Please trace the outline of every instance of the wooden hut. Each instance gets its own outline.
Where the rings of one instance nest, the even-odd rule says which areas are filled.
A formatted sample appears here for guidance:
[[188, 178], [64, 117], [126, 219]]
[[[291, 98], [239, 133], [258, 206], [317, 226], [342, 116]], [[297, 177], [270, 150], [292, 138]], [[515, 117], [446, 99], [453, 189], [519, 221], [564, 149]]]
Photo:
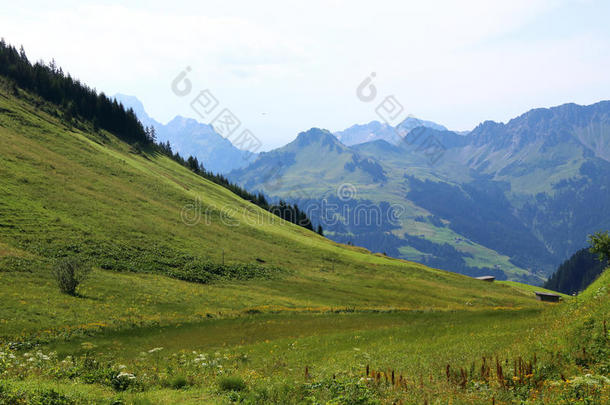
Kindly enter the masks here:
[[559, 302], [561, 298], [561, 296], [557, 294], [549, 293], [545, 292], [535, 291], [535, 293], [538, 299], [542, 301], [553, 302]]

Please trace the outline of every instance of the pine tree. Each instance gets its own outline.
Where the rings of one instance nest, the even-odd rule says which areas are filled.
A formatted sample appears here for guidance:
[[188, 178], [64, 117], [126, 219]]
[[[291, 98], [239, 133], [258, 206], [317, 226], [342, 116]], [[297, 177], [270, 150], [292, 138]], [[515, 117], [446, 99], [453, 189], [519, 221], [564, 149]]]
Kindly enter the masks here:
[[150, 139], [153, 143], [156, 142], [157, 138], [156, 131], [155, 127], [151, 125], [150, 130]]
[[22, 61], [25, 62], [29, 63], [29, 62], [26, 55], [23, 45], [21, 45], [19, 53], [19, 55]]

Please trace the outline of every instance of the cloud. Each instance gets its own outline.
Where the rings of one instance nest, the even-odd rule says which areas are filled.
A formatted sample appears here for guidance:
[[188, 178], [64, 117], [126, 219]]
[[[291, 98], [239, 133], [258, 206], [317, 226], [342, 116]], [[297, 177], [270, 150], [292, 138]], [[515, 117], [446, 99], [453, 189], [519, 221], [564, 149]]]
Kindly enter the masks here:
[[[72, 1], [18, 5], [0, 14], [0, 25], [8, 42], [23, 44], [32, 58], [56, 59], [60, 65], [100, 91], [137, 94], [151, 114], [160, 120], [167, 120], [178, 114], [189, 115], [188, 104], [175, 98], [169, 90], [169, 83], [185, 66], [191, 66], [194, 86], [210, 89], [264, 140], [266, 149], [288, 141], [299, 131], [315, 125], [335, 130], [375, 118], [373, 109], [354, 98], [355, 87], [370, 71], [378, 72], [376, 85], [386, 94], [395, 94], [412, 113], [458, 129], [469, 129], [485, 118], [508, 119], [512, 113], [538, 106], [532, 103], [558, 103], [566, 101], [592, 101], [610, 89], [604, 72], [608, 70], [608, 28], [601, 17], [609, 7], [594, 1], [515, 0], [511, 2], [469, 1], [315, 1], [305, 2], [174, 2], [156, 1], [131, 3]], [[262, 117], [261, 110], [271, 114]]]

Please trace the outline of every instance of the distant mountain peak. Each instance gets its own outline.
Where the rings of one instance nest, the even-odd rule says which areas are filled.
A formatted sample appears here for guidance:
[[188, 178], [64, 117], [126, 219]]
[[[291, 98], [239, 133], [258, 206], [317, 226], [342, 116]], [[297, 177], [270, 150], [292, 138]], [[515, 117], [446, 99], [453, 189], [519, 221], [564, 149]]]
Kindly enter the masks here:
[[325, 129], [315, 128], [315, 127], [305, 131], [299, 133], [295, 141], [297, 146], [302, 147], [315, 143], [321, 143], [324, 145], [342, 145], [332, 133]]
[[398, 125], [394, 127], [384, 122], [374, 120], [366, 124], [356, 124], [344, 130], [339, 131], [334, 134], [344, 145], [351, 146], [378, 140], [383, 140], [389, 143], [396, 145], [400, 143], [404, 135], [413, 129], [421, 126], [438, 130], [448, 130], [443, 126], [430, 121], [423, 120], [413, 117], [408, 117]]
[[162, 125], [156, 121], [148, 115], [146, 111], [142, 102], [135, 96], [118, 93], [112, 97], [117, 101], [123, 105], [127, 109], [132, 108], [137, 117], [144, 126], [152, 126], [157, 129]]
[[121, 103], [128, 108], [133, 108], [137, 112], [139, 111], [144, 112], [145, 110], [143, 105], [141, 101], [136, 97], [131, 95], [126, 95], [121, 93], [117, 93], [112, 97]]
[[200, 125], [211, 128], [211, 126], [207, 124], [198, 122], [198, 121], [192, 118], [180, 116], [181, 115], [177, 115], [165, 125], [169, 126], [167, 127], [183, 127]]
[[226, 138], [217, 133], [211, 125], [199, 122], [195, 119], [177, 115], [165, 125], [154, 120], [147, 114], [141, 101], [136, 97], [118, 93], [114, 95], [115, 99], [120, 102], [127, 108], [133, 108], [136, 115], [144, 126], [153, 126], [157, 132], [157, 139], [162, 142], [169, 141], [174, 151], [180, 153], [185, 158], [191, 155], [197, 157], [199, 161], [203, 163], [205, 168], [216, 173], [225, 173], [248, 164], [252, 157], [249, 152], [238, 149]]
[[355, 124], [348, 128], [348, 130], [351, 129], [356, 129], [365, 128], [370, 130], [386, 128], [389, 129], [394, 128], [387, 123], [383, 123], [379, 121], [375, 120], [373, 120], [368, 123], [364, 124]]
[[433, 129], [440, 131], [447, 131], [447, 128], [444, 126], [431, 121], [425, 120], [420, 119], [415, 117], [408, 117], [400, 123], [396, 128], [399, 129], [404, 129], [409, 131], [417, 127], [425, 127]]

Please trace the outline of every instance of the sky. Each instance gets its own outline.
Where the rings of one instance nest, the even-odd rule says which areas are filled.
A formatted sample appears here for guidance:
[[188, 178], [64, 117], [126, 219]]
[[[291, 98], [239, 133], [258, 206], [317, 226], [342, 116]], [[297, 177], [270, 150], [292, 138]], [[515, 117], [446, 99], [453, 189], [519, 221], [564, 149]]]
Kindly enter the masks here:
[[[218, 109], [228, 108], [263, 144], [264, 151], [289, 143], [298, 133], [314, 126], [336, 131], [379, 118], [375, 109], [389, 95], [401, 104], [404, 113], [439, 123], [453, 130], [470, 130], [484, 120], [506, 121], [530, 109], [567, 103], [589, 104], [610, 98], [610, 1], [513, 0], [509, 1], [312, 1], [302, 2], [272, 1], [63, 1], [0, 1], [0, 36], [15, 46], [23, 45], [30, 60], [54, 60], [67, 72], [107, 95], [122, 93], [139, 97], [151, 117], [165, 123], [178, 114], [209, 122], [213, 117], [199, 116], [190, 103], [205, 89], [218, 101]], [[182, 96], [172, 90], [172, 82], [188, 67], [189, 93]], [[376, 99], [363, 102], [356, 89], [368, 77], [376, 90]]]

